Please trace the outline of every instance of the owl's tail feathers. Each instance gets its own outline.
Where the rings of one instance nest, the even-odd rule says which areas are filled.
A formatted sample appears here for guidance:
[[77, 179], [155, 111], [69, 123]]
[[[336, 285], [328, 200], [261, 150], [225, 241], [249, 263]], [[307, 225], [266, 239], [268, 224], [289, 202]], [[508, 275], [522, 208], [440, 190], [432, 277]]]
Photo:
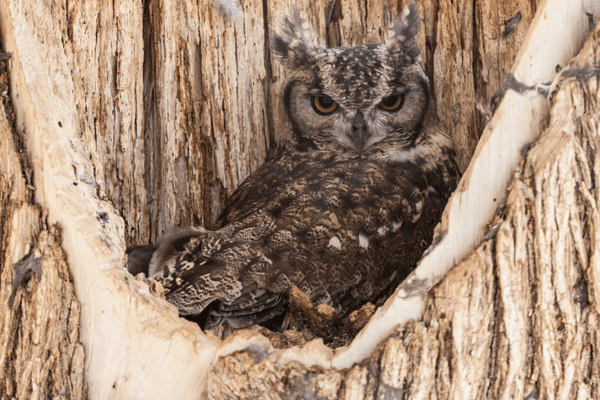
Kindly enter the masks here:
[[168, 264], [182, 257], [190, 252], [190, 244], [194, 239], [201, 240], [211, 233], [201, 227], [189, 227], [177, 229], [162, 237], [158, 242], [149, 264], [148, 276], [152, 276], [163, 273]]
[[148, 277], [150, 262], [153, 254], [156, 249], [156, 245], [144, 245], [140, 246], [128, 247], [126, 251], [127, 257], [127, 268], [130, 273], [134, 276], [139, 275], [137, 274], [142, 273]]

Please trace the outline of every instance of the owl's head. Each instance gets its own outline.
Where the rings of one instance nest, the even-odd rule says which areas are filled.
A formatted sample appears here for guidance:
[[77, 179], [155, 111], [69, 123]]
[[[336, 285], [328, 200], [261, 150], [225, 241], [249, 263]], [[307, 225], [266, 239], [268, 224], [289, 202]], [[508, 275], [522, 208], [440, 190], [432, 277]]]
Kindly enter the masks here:
[[418, 6], [413, 4], [405, 10], [404, 17], [395, 21], [391, 26], [385, 44], [373, 43], [350, 47], [327, 48], [323, 45], [315, 44], [307, 24], [302, 21], [297, 14], [284, 20], [281, 33], [271, 37], [271, 48], [283, 66], [289, 70], [291, 77], [284, 94], [285, 107], [292, 124], [296, 140], [319, 148], [334, 143], [337, 149], [361, 155], [374, 151], [384, 144], [408, 149], [416, 143], [427, 113], [430, 96], [429, 84], [421, 64], [421, 55], [416, 43], [420, 22]]

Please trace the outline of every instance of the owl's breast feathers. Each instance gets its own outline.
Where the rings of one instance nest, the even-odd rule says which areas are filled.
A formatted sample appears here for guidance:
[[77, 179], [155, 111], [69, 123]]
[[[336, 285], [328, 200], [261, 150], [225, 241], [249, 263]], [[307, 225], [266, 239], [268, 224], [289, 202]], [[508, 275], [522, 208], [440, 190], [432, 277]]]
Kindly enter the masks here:
[[150, 273], [163, 284], [168, 301], [176, 305], [182, 315], [198, 314], [214, 301], [211, 312], [216, 319], [226, 319], [232, 327], [242, 327], [263, 322], [283, 312], [288, 299], [287, 292], [293, 284], [307, 294], [315, 305], [324, 303], [333, 306], [342, 317], [375, 298], [395, 280], [402, 279], [409, 274], [428, 245], [447, 199], [456, 186], [459, 173], [451, 155], [437, 163], [430, 160], [417, 163], [405, 160], [370, 160], [362, 158], [346, 158], [324, 153], [304, 157], [297, 151], [284, 148], [245, 181], [232, 196], [228, 206], [218, 222], [220, 229], [213, 231], [194, 229], [175, 234], [159, 243], [152, 260]]

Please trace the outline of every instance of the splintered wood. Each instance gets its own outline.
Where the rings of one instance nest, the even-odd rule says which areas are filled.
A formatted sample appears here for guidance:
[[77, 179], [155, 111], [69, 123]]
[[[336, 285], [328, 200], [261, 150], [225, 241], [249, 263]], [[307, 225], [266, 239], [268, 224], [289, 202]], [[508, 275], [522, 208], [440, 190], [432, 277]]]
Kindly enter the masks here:
[[[36, 264], [38, 271], [32, 273], [29, 283], [24, 282], [24, 288], [18, 289], [12, 305], [4, 308], [7, 312], [1, 320], [0, 341], [2, 348], [0, 355], [0, 399], [87, 399], [87, 386], [84, 382], [84, 365], [85, 357], [83, 345], [79, 341], [79, 305], [75, 296], [74, 289], [64, 252], [60, 246], [60, 233], [57, 227], [51, 227], [49, 231], [44, 230], [40, 233], [31, 255], [25, 263]], [[1, 278], [2, 282], [0, 293], [2, 302], [7, 302], [12, 286], [12, 275], [10, 269], [3, 269]]]
[[[33, 204], [31, 186], [26, 179], [28, 172], [26, 156], [18, 148], [15, 142], [19, 139], [12, 130], [3, 105], [0, 105], [0, 400], [16, 399], [20, 400], [39, 399], [87, 399], [87, 386], [84, 382], [84, 349], [79, 340], [79, 324], [80, 310], [65, 254], [60, 246], [61, 238], [59, 229], [55, 226], [44, 228], [45, 220], [40, 207]], [[13, 286], [16, 268], [26, 275], [14, 293]], [[0, 83], [6, 76], [6, 70], [0, 72]], [[30, 257], [19, 263], [19, 261], [29, 253]], [[4, 102], [10, 105], [10, 100], [5, 97]]]
[[423, 321], [410, 323], [394, 332], [369, 358], [347, 370], [339, 371], [290, 363], [281, 365], [270, 361], [267, 351], [242, 351], [220, 358], [209, 377], [206, 395], [212, 399], [288, 398], [294, 393], [328, 399], [521, 399], [577, 399], [600, 398], [600, 272], [600, 213], [600, 28], [599, 24], [581, 52], [559, 79], [554, 95], [549, 126], [536, 143], [523, 149], [524, 159], [515, 172], [505, 205], [501, 207], [485, 241], [468, 257], [455, 267], [432, 292]]

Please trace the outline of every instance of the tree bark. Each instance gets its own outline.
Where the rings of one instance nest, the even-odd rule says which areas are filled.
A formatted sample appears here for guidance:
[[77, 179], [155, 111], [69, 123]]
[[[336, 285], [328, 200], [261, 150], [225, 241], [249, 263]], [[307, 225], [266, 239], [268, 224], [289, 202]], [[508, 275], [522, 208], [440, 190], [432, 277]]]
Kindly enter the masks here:
[[[226, 16], [212, 1], [162, 0], [111, 2], [1, 0], [0, 21], [3, 49], [12, 53], [6, 74], [0, 73], [0, 247], [0, 367], [0, 399], [59, 398], [274, 398], [319, 396], [327, 399], [364, 398], [572, 398], [599, 397], [596, 352], [600, 280], [597, 260], [600, 226], [597, 189], [598, 67], [600, 36], [597, 29], [568, 73], [564, 74], [556, 93], [549, 126], [518, 167], [506, 201], [486, 237], [468, 245], [476, 249], [460, 263], [428, 294], [425, 315], [390, 332], [368, 357], [353, 362], [349, 368], [334, 368], [330, 359], [313, 355], [335, 353], [317, 341], [277, 353], [263, 335], [242, 330], [223, 342], [180, 317], [149, 282], [125, 272], [124, 245], [148, 244], [173, 227], [197, 224], [210, 227], [237, 186], [264, 161], [270, 149], [289, 136], [281, 99], [286, 72], [270, 57], [267, 37], [278, 28], [278, 20], [292, 9], [302, 9], [320, 41], [332, 47], [384, 40], [386, 28], [409, 1], [313, 1], [243, 2], [239, 15]], [[465, 172], [491, 113], [488, 104], [514, 62], [537, 9], [550, 0], [420, 0], [423, 25], [419, 42], [438, 113], [457, 145], [461, 169]], [[12, 294], [12, 281], [20, 274], [29, 277]], [[493, 166], [506, 160], [485, 160]]]

